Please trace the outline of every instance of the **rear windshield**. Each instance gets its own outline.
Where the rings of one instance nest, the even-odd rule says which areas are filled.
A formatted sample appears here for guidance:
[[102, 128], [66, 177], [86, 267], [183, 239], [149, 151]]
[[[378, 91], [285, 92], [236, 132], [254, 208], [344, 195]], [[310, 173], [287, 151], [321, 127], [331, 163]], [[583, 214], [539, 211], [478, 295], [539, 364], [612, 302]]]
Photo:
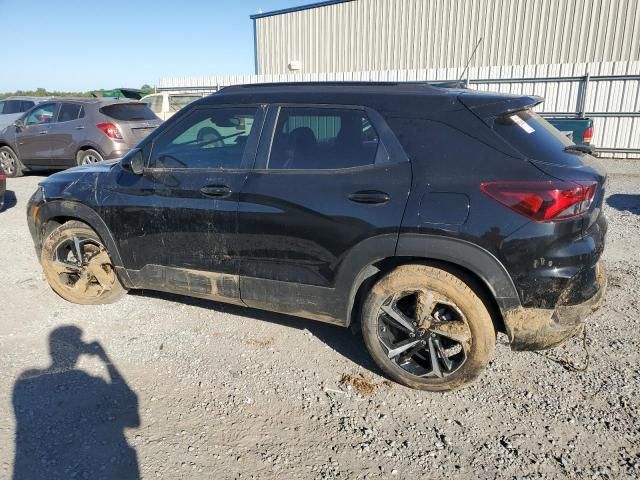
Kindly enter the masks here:
[[527, 158], [544, 162], [570, 166], [577, 166], [581, 164], [579, 153], [574, 151], [564, 152], [565, 147], [575, 144], [569, 138], [558, 130], [546, 120], [532, 111], [525, 109], [516, 112], [512, 112], [496, 119], [493, 127], [495, 131]]
[[154, 120], [158, 118], [148, 106], [147, 104], [141, 103], [127, 103], [125, 104], [116, 104], [110, 105], [100, 108], [101, 113], [114, 119], [124, 121], [135, 121]]

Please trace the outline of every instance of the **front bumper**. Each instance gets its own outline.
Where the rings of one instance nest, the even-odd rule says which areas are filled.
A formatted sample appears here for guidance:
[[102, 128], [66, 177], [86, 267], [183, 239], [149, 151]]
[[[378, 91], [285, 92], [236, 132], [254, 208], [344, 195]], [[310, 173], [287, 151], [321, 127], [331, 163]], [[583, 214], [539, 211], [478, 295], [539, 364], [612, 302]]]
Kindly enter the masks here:
[[520, 307], [505, 312], [504, 319], [506, 330], [513, 350], [541, 350], [554, 347], [581, 332], [583, 328], [585, 318], [599, 307], [606, 290], [607, 281], [605, 269], [600, 262], [595, 266], [596, 280], [594, 284], [594, 292], [592, 296], [581, 303], [570, 305], [561, 305], [553, 309], [526, 308]]

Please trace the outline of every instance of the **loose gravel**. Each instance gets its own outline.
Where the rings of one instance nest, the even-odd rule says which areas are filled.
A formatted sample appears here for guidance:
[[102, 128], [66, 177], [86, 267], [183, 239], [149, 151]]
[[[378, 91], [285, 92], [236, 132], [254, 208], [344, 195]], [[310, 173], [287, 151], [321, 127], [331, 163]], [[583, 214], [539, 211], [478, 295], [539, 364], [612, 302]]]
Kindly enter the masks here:
[[[41, 176], [8, 179], [8, 209], [0, 214], [0, 366], [0, 478], [9, 478], [14, 470], [16, 414], [34, 441], [27, 462], [16, 466], [16, 478], [29, 478], [39, 465], [59, 467], [63, 478], [114, 478], [114, 466], [133, 457], [142, 478], [244, 478], [376, 478], [547, 479], [568, 478], [619, 479], [640, 477], [640, 298], [640, 162], [606, 160], [611, 172], [606, 211], [610, 224], [605, 260], [609, 275], [609, 288], [603, 307], [588, 320], [589, 367], [584, 373], [568, 367], [567, 362], [580, 367], [586, 359], [581, 339], [574, 339], [561, 348], [539, 353], [513, 353], [500, 335], [495, 358], [481, 379], [463, 390], [439, 395], [414, 391], [389, 382], [370, 360], [361, 339], [344, 329], [303, 319], [152, 292], [130, 294], [118, 303], [104, 306], [77, 306], [61, 300], [48, 288], [32, 246], [25, 219], [25, 205]], [[57, 362], [52, 369], [48, 346], [50, 332], [67, 324], [80, 328], [87, 348], [76, 365]], [[94, 341], [100, 343], [108, 356], [106, 362], [95, 355]], [[127, 384], [109, 381], [114, 367]]]

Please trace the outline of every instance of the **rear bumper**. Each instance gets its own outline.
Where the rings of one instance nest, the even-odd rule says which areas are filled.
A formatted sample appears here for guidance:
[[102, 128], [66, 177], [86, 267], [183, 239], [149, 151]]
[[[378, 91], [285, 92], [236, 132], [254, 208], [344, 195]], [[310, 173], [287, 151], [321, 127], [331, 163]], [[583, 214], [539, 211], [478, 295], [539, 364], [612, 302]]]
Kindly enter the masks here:
[[606, 273], [602, 264], [598, 263], [595, 267], [595, 280], [592, 296], [583, 302], [571, 305], [561, 305], [553, 309], [527, 308], [520, 307], [504, 312], [505, 327], [513, 350], [540, 350], [554, 347], [579, 333], [583, 328], [585, 318], [599, 307], [605, 292], [607, 283]]

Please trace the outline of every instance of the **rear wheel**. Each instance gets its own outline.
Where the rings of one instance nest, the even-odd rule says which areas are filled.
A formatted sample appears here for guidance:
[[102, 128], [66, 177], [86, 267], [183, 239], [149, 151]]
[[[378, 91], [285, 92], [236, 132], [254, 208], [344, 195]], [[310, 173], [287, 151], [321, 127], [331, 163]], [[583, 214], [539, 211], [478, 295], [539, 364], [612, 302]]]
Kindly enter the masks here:
[[19, 177], [23, 175], [23, 171], [24, 167], [21, 162], [17, 156], [10, 147], [4, 147], [0, 148], [0, 165], [8, 177]]
[[64, 299], [73, 303], [84, 304], [103, 304], [115, 302], [126, 293], [118, 279], [111, 259], [104, 245], [96, 233], [86, 224], [76, 221], [70, 221], [56, 228], [48, 235], [43, 244], [41, 261], [47, 281], [53, 290]]
[[103, 161], [103, 158], [98, 151], [91, 149], [78, 152], [77, 157], [77, 165], [89, 165]]
[[434, 391], [444, 391], [457, 388], [475, 379], [492, 358], [495, 346], [495, 332], [491, 318], [482, 300], [462, 279], [444, 270], [422, 265], [407, 265], [399, 267], [381, 279], [372, 289], [364, 305], [362, 315], [362, 329], [366, 345], [377, 364], [392, 378], [400, 383], [413, 388]]

